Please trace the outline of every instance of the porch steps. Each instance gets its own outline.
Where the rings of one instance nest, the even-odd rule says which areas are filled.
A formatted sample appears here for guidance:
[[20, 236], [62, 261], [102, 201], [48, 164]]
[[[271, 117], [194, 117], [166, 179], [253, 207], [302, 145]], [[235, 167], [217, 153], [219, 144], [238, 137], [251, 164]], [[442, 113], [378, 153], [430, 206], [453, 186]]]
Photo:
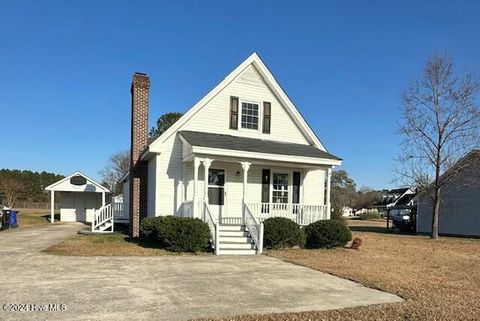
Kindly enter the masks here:
[[230, 225], [232, 224], [225, 225], [221, 224], [219, 228], [219, 251], [221, 255], [255, 255], [256, 251], [253, 244], [248, 232], [246, 230], [244, 225]]

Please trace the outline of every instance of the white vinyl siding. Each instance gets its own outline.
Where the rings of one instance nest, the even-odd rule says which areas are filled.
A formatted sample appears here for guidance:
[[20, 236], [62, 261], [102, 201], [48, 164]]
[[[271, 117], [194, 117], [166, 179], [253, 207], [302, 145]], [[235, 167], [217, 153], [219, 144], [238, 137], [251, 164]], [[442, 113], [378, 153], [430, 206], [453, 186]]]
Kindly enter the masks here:
[[[231, 83], [186, 122], [179, 130], [185, 130], [223, 134], [266, 139], [292, 143], [309, 144], [307, 139], [252, 65], [250, 66]], [[149, 202], [149, 216], [153, 211], [155, 216], [166, 215], [180, 215], [183, 201], [193, 200], [193, 166], [192, 162], [184, 164], [182, 160], [182, 151], [188, 149], [174, 133], [155, 149], [161, 153], [156, 155], [155, 178], [155, 189], [151, 188], [152, 181], [149, 181], [149, 200], [154, 192], [155, 204]], [[239, 217], [241, 213], [243, 190], [243, 171], [239, 163], [221, 163], [215, 160], [210, 168], [224, 168], [226, 172], [226, 205], [225, 217]], [[239, 97], [239, 110], [243, 101], [259, 102], [259, 130], [242, 129], [240, 122], [238, 131], [230, 129], [230, 96]], [[268, 167], [253, 164], [248, 173], [248, 202], [261, 202], [261, 170]], [[305, 193], [315, 195], [310, 197], [310, 204], [323, 204], [323, 197], [324, 175], [312, 175], [308, 182], [313, 190]], [[261, 128], [262, 101], [271, 102], [271, 129], [270, 134], [263, 134]], [[203, 181], [204, 169], [202, 164], [199, 168], [198, 199], [202, 201], [204, 188]], [[283, 168], [290, 173], [288, 184], [292, 183], [291, 172], [299, 169], [293, 168]], [[184, 194], [184, 165], [186, 179], [185, 184], [187, 190]], [[302, 202], [302, 194], [303, 188], [301, 188], [300, 202]], [[291, 191], [288, 199], [291, 201]], [[241, 111], [239, 115], [239, 123], [241, 116]], [[236, 175], [239, 170], [240, 176]], [[149, 180], [151, 175], [149, 171]]]
[[[260, 76], [253, 66], [250, 66], [231, 83], [225, 89], [212, 99], [179, 130], [186, 130], [215, 133], [265, 139], [302, 144], [308, 144], [308, 140], [303, 134], [285, 109]], [[239, 109], [241, 109], [241, 101], [259, 103], [259, 115], [261, 115], [262, 103], [264, 101], [271, 102], [271, 129], [270, 134], [266, 134], [262, 133], [261, 126], [262, 120], [259, 116], [259, 130], [246, 130], [241, 128], [241, 117], [239, 114], [239, 130], [230, 129], [230, 96], [239, 97], [240, 102]]]
[[315, 170], [305, 171], [305, 176], [303, 180], [303, 193], [301, 192], [303, 195], [305, 205], [306, 204], [318, 204], [323, 205], [324, 203], [325, 187], [326, 169], [319, 169]]
[[147, 196], [147, 216], [155, 216], [156, 210], [156, 203], [157, 203], [155, 191], [156, 189], [156, 183], [157, 159], [157, 155], [150, 160], [148, 162], [148, 174], [147, 183], [148, 187]]

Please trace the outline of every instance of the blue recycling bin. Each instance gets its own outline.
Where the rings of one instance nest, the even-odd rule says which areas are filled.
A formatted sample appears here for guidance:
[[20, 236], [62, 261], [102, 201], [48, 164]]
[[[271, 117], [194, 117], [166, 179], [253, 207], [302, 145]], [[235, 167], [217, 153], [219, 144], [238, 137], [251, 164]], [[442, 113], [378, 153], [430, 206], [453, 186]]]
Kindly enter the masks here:
[[17, 212], [13, 210], [10, 211], [9, 222], [10, 228], [16, 228], [18, 227], [17, 222]]

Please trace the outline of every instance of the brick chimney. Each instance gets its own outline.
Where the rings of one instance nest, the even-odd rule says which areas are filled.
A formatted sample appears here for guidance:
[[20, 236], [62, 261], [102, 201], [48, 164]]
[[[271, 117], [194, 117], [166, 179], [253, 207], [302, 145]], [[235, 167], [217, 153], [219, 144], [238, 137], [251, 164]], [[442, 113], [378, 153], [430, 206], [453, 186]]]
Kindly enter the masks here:
[[133, 237], [139, 237], [139, 227], [141, 219], [146, 216], [147, 210], [147, 187], [148, 167], [147, 162], [140, 161], [141, 154], [148, 145], [148, 120], [149, 98], [150, 80], [147, 74], [141, 73], [134, 73], [131, 86], [131, 127], [130, 182], [130, 235]]

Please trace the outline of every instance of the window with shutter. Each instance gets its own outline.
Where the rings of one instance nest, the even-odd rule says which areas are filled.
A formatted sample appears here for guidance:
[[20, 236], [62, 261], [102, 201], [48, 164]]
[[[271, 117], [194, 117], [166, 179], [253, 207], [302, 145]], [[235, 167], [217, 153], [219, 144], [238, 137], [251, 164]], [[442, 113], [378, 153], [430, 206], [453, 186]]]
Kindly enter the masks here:
[[234, 96], [230, 97], [230, 129], [238, 130], [238, 121], [239, 105], [239, 101], [238, 97], [232, 97]]
[[264, 102], [263, 105], [263, 133], [270, 134], [271, 126], [271, 103], [269, 102]]

